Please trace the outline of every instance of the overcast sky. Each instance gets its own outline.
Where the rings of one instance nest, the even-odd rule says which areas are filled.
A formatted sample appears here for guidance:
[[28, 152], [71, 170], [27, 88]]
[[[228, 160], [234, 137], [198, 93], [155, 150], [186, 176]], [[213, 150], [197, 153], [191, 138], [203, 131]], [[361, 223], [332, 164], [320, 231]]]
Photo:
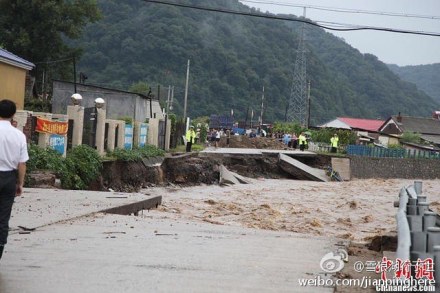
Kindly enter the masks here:
[[[434, 16], [438, 19], [427, 19], [407, 17], [400, 17], [377, 15], [370, 15], [358, 13], [344, 13], [306, 8], [306, 17], [314, 21], [324, 21], [389, 28], [440, 33], [440, 0], [331, 0], [255, 0], [251, 2], [241, 0], [244, 5], [258, 8], [263, 12], [303, 15], [303, 8], [282, 6], [277, 3], [351, 9], [386, 12], [414, 15]], [[345, 39], [345, 41], [362, 53], [370, 53], [376, 55], [382, 62], [396, 64], [400, 66], [425, 64], [440, 63], [440, 37], [413, 35], [374, 31], [342, 32], [329, 31], [329, 32]], [[254, 3], [256, 2], [265, 2], [273, 4]]]

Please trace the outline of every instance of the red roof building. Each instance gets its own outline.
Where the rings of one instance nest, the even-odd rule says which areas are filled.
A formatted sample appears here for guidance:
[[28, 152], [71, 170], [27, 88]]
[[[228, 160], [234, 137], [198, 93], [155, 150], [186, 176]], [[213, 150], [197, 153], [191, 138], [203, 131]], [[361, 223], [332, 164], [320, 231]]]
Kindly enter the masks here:
[[341, 129], [358, 130], [372, 132], [378, 132], [380, 127], [384, 124], [385, 120], [365, 119], [354, 118], [344, 117], [338, 117], [333, 120], [319, 126], [320, 127], [328, 127], [332, 128]]

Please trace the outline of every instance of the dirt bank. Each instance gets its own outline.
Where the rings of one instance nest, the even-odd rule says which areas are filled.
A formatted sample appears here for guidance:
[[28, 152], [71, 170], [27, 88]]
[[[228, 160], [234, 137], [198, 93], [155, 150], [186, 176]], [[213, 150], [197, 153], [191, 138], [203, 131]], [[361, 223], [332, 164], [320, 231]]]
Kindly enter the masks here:
[[[282, 179], [295, 179], [289, 174], [282, 170], [278, 165], [278, 156], [275, 154], [267, 154], [254, 156], [237, 154], [233, 155], [214, 154], [204, 155], [196, 153], [192, 153], [166, 157], [161, 164], [149, 165], [144, 162], [128, 162], [114, 161], [104, 163], [104, 167], [100, 178], [89, 187], [94, 190], [111, 190], [128, 192], [137, 191], [141, 188], [151, 186], [165, 186], [169, 184], [184, 186], [193, 186], [203, 184], [218, 184], [219, 178], [219, 166], [224, 165], [230, 170], [244, 176], [251, 178]], [[310, 166], [320, 168], [330, 164], [330, 156], [317, 156], [315, 157], [306, 157], [298, 159]]]

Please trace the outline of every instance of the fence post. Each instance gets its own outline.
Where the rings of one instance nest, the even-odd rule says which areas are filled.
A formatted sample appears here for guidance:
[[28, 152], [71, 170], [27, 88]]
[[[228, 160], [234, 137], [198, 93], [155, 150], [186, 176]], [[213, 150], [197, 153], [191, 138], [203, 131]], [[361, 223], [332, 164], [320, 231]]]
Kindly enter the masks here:
[[70, 105], [67, 107], [67, 111], [68, 119], [73, 120], [73, 124], [74, 128], [72, 132], [72, 147], [83, 144], [82, 143], [83, 132], [84, 124], [84, 107], [77, 105]]

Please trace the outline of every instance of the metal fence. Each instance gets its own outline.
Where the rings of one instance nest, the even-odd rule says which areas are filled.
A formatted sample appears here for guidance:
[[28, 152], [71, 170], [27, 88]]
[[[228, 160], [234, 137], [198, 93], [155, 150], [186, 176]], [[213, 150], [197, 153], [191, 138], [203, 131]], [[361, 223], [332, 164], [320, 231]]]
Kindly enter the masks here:
[[391, 158], [419, 158], [436, 159], [440, 159], [440, 152], [432, 151], [417, 150], [407, 149], [389, 149], [377, 147], [372, 147], [360, 145], [349, 145], [345, 148], [348, 155], [376, 157], [380, 158], [384, 157]]
[[[397, 224], [398, 244], [396, 252], [396, 259], [404, 260], [409, 260], [412, 268], [416, 267], [422, 262], [425, 264], [432, 262], [433, 275], [434, 279], [440, 281], [440, 216], [429, 209], [429, 204], [427, 201], [427, 197], [422, 195], [422, 182], [416, 181], [414, 185], [401, 189], [399, 196], [399, 201], [394, 204], [398, 209], [397, 216]], [[412, 276], [418, 279], [421, 276], [414, 275], [417, 272], [411, 271]], [[440, 288], [440, 282], [436, 282], [436, 293]]]

